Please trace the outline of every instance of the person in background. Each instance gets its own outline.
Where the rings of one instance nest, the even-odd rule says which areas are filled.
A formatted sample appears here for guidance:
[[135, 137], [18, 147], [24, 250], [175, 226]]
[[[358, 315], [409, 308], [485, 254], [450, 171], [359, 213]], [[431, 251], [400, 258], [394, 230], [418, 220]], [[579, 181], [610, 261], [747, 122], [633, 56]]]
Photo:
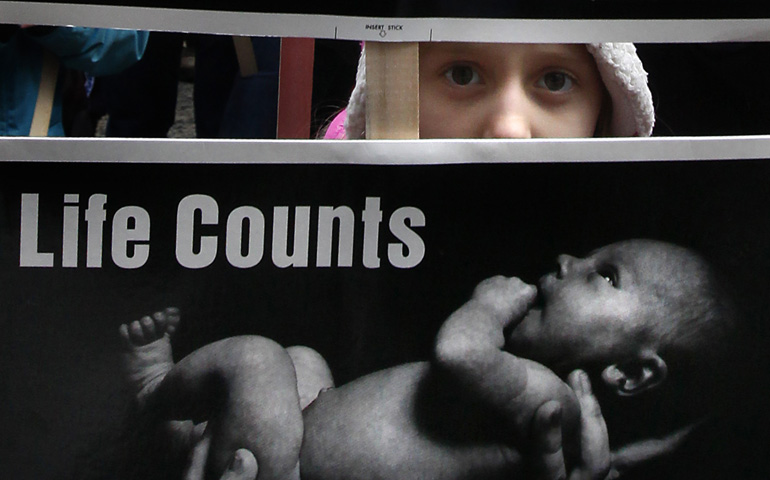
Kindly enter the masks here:
[[143, 31], [61, 26], [3, 25], [0, 29], [0, 135], [13, 136], [28, 136], [30, 132], [42, 82], [52, 81], [54, 87], [47, 132], [43, 129], [39, 135], [64, 136], [62, 118], [62, 82], [58, 75], [60, 69], [64, 67], [85, 72], [95, 76], [116, 74], [141, 59], [148, 40], [148, 33]]
[[[227, 35], [189, 34], [174, 32], [152, 32], [146, 53], [141, 61], [119, 74], [99, 79], [96, 95], [108, 117], [106, 137], [130, 137], [165, 138], [176, 121], [178, 88], [180, 80], [194, 84], [193, 102], [195, 131], [196, 138], [275, 138], [277, 111], [280, 39], [268, 37], [246, 37], [249, 46], [243, 54], [254, 57], [255, 71], [244, 72], [240, 65], [233, 37]], [[189, 68], [180, 67], [183, 62], [189, 62]]]

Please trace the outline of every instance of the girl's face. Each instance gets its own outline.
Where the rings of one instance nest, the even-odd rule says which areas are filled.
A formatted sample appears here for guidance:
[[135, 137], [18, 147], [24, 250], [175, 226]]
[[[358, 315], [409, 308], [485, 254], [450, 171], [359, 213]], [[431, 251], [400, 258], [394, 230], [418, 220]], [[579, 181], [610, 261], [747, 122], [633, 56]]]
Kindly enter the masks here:
[[420, 138], [534, 138], [557, 137], [593, 137], [602, 107], [604, 87], [592, 55], [580, 44], [511, 44], [451, 43], [420, 43]]

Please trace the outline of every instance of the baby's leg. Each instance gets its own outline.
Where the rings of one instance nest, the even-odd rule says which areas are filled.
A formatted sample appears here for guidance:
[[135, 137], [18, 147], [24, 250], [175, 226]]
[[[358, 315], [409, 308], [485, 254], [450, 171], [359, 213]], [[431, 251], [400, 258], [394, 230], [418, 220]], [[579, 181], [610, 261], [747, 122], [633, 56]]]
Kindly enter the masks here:
[[180, 321], [179, 310], [173, 307], [169, 307], [164, 310], [120, 326], [119, 331], [124, 343], [123, 364], [128, 381], [140, 406], [143, 406], [148, 394], [152, 392], [173, 366], [172, 350], [170, 340]]
[[[119, 331], [124, 343], [124, 351], [122, 355], [123, 368], [140, 410], [144, 411], [146, 400], [157, 387], [173, 366], [172, 349], [170, 339], [180, 323], [179, 310], [173, 307], [162, 310], [120, 326]], [[201, 437], [206, 423], [195, 425], [189, 420], [165, 421], [161, 426], [165, 441], [171, 450], [185, 452]]]
[[[198, 349], [175, 365], [148, 399], [152, 409], [167, 418], [208, 419], [208, 430], [212, 438], [211, 448], [207, 465], [208, 478], [219, 478], [237, 449], [245, 448], [253, 452], [258, 462], [260, 480], [274, 479], [279, 480], [299, 479], [299, 455], [303, 434], [303, 422], [294, 363], [287, 350], [271, 340], [256, 336], [244, 336], [224, 339]], [[307, 351], [294, 349], [298, 364], [305, 365]], [[311, 369], [300, 367], [299, 371], [306, 372]]]

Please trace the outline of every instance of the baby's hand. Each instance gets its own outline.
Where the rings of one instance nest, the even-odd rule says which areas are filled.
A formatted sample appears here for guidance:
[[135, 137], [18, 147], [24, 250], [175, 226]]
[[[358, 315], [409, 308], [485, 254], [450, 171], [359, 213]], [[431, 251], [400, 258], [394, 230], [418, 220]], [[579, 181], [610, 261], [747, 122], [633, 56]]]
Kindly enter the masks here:
[[527, 284], [518, 278], [514, 277], [495, 276], [481, 282], [474, 291], [472, 298], [490, 311], [502, 322], [506, 324], [512, 320], [523, 316], [536, 300], [537, 290], [534, 286]]

